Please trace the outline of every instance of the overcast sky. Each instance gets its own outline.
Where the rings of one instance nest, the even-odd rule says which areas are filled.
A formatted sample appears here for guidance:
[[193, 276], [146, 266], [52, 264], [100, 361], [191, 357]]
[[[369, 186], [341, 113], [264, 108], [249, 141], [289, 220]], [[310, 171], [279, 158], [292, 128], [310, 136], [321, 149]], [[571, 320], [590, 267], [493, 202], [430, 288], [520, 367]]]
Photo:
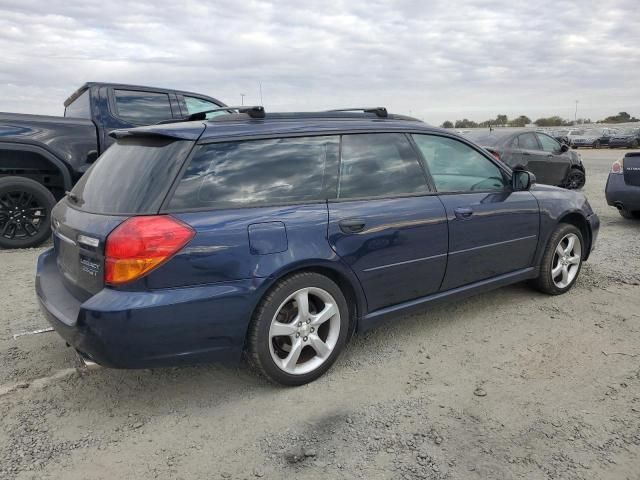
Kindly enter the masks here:
[[64, 99], [85, 81], [110, 81], [184, 89], [208, 94], [231, 104], [239, 104], [241, 92], [246, 94], [245, 103], [259, 103], [259, 81], [263, 88], [264, 103], [268, 110], [304, 110], [356, 106], [387, 106], [391, 111], [415, 115], [433, 124], [464, 117], [480, 121], [504, 112], [511, 117], [524, 113], [533, 119], [554, 114], [573, 119], [575, 100], [579, 100], [578, 117], [598, 118], [624, 110], [640, 118], [640, 14], [638, 0], [562, 1], [518, 0], [464, 1], [381, 1], [369, 0], [277, 1], [225, 0], [185, 2], [161, 0], [146, 1], [0, 0], [0, 111], [62, 115]]

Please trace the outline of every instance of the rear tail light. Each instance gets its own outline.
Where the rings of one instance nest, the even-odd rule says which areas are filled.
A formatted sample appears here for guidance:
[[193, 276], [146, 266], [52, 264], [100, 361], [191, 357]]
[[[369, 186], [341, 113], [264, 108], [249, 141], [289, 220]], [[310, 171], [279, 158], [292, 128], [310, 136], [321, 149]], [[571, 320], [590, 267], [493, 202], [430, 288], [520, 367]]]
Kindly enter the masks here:
[[624, 158], [623, 158], [614, 162], [611, 168], [611, 173], [616, 174], [623, 174], [623, 166]]
[[139, 278], [166, 261], [181, 249], [196, 235], [192, 228], [170, 216], [159, 216], [143, 216], [130, 218], [118, 226], [107, 238], [105, 250], [105, 283], [113, 285], [120, 285]]
[[501, 159], [500, 154], [496, 151], [490, 150], [489, 152], [498, 160], [500, 161]]

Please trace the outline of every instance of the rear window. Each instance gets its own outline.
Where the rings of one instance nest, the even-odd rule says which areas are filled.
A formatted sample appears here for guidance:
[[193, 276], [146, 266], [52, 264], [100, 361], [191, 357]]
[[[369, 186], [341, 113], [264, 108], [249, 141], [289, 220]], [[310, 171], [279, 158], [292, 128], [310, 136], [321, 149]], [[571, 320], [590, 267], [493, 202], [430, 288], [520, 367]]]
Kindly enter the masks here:
[[90, 99], [89, 90], [86, 90], [70, 104], [65, 108], [64, 117], [80, 118], [91, 119], [90, 103]]
[[78, 201], [69, 200], [70, 205], [85, 211], [102, 214], [152, 214], [157, 212], [190, 149], [194, 143], [190, 141], [174, 141], [164, 138], [140, 138], [121, 139], [109, 148], [84, 175], [72, 190]]
[[194, 155], [169, 204], [169, 209], [174, 210], [198, 208], [229, 208], [279, 204], [312, 202], [326, 199], [328, 195], [335, 196], [339, 139], [335, 136], [320, 136], [217, 143], [200, 146]]

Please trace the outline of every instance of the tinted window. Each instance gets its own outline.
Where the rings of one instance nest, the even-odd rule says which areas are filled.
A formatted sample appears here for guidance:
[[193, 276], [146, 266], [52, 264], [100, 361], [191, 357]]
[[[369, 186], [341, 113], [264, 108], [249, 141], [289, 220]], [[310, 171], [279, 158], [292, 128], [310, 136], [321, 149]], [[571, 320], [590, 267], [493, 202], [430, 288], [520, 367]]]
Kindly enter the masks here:
[[96, 213], [129, 214], [135, 213], [142, 214], [157, 213], [160, 206], [170, 186], [194, 142], [178, 141], [169, 141], [165, 139], [121, 139], [110, 147], [82, 177], [73, 190], [79, 201], [71, 204], [83, 210]]
[[346, 135], [342, 137], [342, 149], [338, 198], [354, 198], [384, 196], [384, 197], [428, 192], [425, 174], [421, 167], [416, 153], [404, 134], [380, 134]]
[[158, 93], [138, 91], [118, 90], [114, 90], [118, 117], [135, 124], [144, 125], [153, 124], [163, 120], [172, 119], [172, 114], [168, 95], [164, 93]]
[[[211, 102], [198, 98], [194, 97], [184, 96], [185, 104], [187, 111], [189, 115], [214, 109], [219, 108], [220, 106]], [[220, 111], [218, 112], [210, 112], [206, 114], [206, 118], [208, 119], [221, 115], [229, 114], [225, 111]]]
[[70, 105], [65, 108], [64, 117], [82, 118], [91, 119], [90, 103], [90, 99], [89, 90], [85, 90], [82, 94], [73, 101]]
[[449, 138], [429, 135], [413, 135], [416, 142], [425, 160], [438, 192], [463, 192], [497, 190], [504, 189], [505, 181], [501, 170], [494, 163], [478, 152], [464, 143]]
[[539, 150], [540, 147], [536, 139], [536, 136], [532, 133], [527, 133], [518, 136], [518, 142], [519, 148], [523, 149], [532, 150]]
[[559, 151], [561, 147], [559, 143], [554, 139], [546, 135], [542, 134], [537, 134], [539, 140], [541, 144], [544, 151], [551, 152], [555, 152]]
[[326, 199], [328, 195], [335, 196], [336, 171], [339, 145], [338, 137], [326, 136], [261, 140], [210, 144], [199, 147], [178, 186], [168, 208], [177, 209], [204, 207], [221, 208], [263, 205], [296, 202], [310, 202]]

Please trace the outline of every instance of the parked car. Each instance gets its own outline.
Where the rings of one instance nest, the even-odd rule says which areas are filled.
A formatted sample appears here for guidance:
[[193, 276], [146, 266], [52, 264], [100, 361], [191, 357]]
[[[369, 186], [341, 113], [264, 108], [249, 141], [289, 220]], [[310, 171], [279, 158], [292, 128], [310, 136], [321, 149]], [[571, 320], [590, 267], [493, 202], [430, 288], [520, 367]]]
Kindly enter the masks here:
[[586, 176], [585, 169], [579, 154], [570, 150], [566, 144], [562, 144], [547, 134], [530, 130], [508, 130], [496, 129], [492, 131], [486, 130], [476, 130], [466, 136], [484, 147], [497, 158], [511, 167], [520, 166], [534, 173], [539, 183], [574, 189], [582, 188], [586, 182]]
[[617, 208], [619, 212], [624, 218], [633, 219], [640, 219], [640, 152], [629, 152], [621, 159], [614, 162], [608, 177], [605, 191], [608, 204]]
[[65, 101], [64, 117], [0, 113], [0, 247], [9, 248], [34, 247], [45, 241], [50, 236], [50, 212], [54, 205], [75, 183], [91, 165], [114, 141], [108, 134], [114, 129], [153, 124], [166, 119], [181, 119], [190, 114], [223, 106], [222, 102], [206, 95], [181, 91], [131, 85], [89, 82], [83, 85]]
[[639, 148], [640, 144], [640, 128], [636, 127], [623, 129], [614, 135], [610, 140], [609, 147], [612, 148], [624, 147], [625, 148]]
[[583, 147], [600, 148], [601, 146], [608, 145], [611, 138], [615, 133], [615, 130], [607, 128], [594, 128], [592, 129], [580, 130], [570, 136], [571, 145], [575, 148]]
[[441, 301], [451, 301], [508, 284], [531, 279], [543, 293], [564, 294], [572, 287], [595, 242], [600, 222], [583, 194], [535, 183], [533, 173], [512, 170], [476, 144], [450, 131], [434, 128], [412, 118], [387, 114], [386, 109], [302, 114], [267, 114], [259, 107], [211, 120], [116, 131], [116, 141], [53, 211], [53, 247], [38, 257], [36, 291], [45, 314], [58, 333], [84, 357], [107, 367], [144, 368], [208, 361], [238, 362], [244, 352], [254, 366], [275, 382], [294, 386], [315, 380], [333, 364], [352, 333], [366, 331], [387, 318]]

